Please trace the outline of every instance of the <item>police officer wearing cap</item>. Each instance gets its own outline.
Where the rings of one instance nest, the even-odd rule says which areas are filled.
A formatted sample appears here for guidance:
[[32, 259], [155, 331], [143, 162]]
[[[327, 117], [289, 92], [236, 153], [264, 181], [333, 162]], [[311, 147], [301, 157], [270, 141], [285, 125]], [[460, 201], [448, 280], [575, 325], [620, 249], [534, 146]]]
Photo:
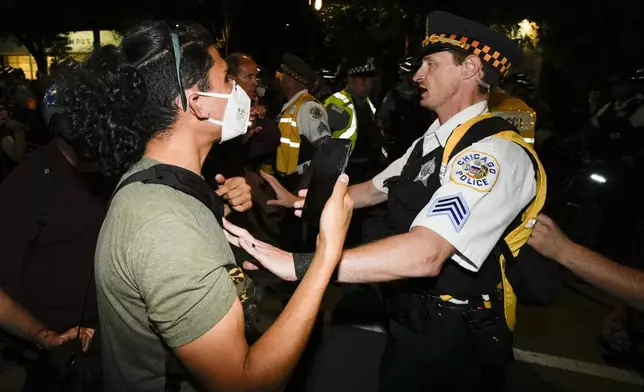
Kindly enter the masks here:
[[[351, 183], [359, 183], [367, 180], [384, 168], [384, 165], [378, 169], [381, 160], [381, 152], [384, 145], [384, 139], [375, 120], [376, 109], [369, 98], [372, 91], [374, 79], [377, 75], [374, 58], [356, 56], [349, 59], [346, 66], [347, 84], [346, 88], [330, 96], [325, 102], [325, 106], [329, 120], [329, 124], [334, 138], [349, 139], [352, 143], [352, 151], [347, 170]], [[369, 177], [369, 168], [377, 170]]]
[[[505, 120], [489, 113], [487, 100], [490, 88], [498, 83], [521, 58], [520, 48], [511, 40], [483, 25], [440, 11], [428, 15], [427, 35], [423, 43], [423, 61], [414, 78], [422, 90], [421, 105], [438, 113], [438, 118], [404, 155], [371, 180], [351, 187], [349, 191], [358, 209], [386, 202], [388, 211], [388, 238], [345, 251], [337, 271], [337, 281], [351, 283], [384, 283], [383, 292], [390, 315], [387, 344], [381, 361], [380, 391], [497, 391], [503, 389], [505, 365], [512, 360], [512, 333], [516, 299], [496, 251], [502, 244], [514, 253], [527, 241], [529, 234], [519, 237], [529, 226], [523, 217], [535, 215], [545, 202], [545, 173], [534, 151]], [[243, 232], [247, 242], [240, 243], [256, 260], [274, 273], [287, 280], [302, 279], [311, 256], [285, 252], [262, 243]], [[300, 199], [292, 205], [299, 208], [305, 203]]]
[[377, 119], [385, 137], [389, 141], [387, 149], [387, 158], [391, 162], [401, 157], [413, 142], [423, 135], [427, 129], [436, 119], [435, 112], [426, 110], [420, 103], [420, 91], [413, 78], [420, 65], [420, 61], [413, 57], [407, 57], [398, 64], [399, 81], [386, 95], [377, 113]]
[[316, 81], [316, 72], [305, 62], [300, 58], [287, 52], [283, 57], [283, 63], [281, 68], [280, 91], [287, 100], [278, 117], [279, 127], [281, 135], [275, 165], [275, 172], [289, 189], [294, 189], [301, 174], [303, 174], [315, 151], [315, 143], [322, 138], [331, 136], [329, 129], [327, 116], [323, 106], [307, 89]]

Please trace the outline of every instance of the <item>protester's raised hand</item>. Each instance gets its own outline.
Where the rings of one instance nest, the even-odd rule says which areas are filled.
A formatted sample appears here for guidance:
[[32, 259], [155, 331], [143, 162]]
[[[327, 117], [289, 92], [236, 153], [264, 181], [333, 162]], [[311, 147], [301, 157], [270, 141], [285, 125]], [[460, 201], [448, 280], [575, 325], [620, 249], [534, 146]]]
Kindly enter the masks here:
[[342, 174], [338, 179], [336, 183], [332, 194], [325, 206], [321, 215], [320, 222], [320, 230], [318, 238], [318, 249], [323, 248], [327, 251], [338, 252], [338, 261], [342, 250], [351, 218], [354, 205], [353, 200], [348, 193], [349, 179], [346, 174]]
[[227, 179], [219, 173], [215, 178], [218, 185], [217, 194], [218, 195], [224, 198], [233, 209], [239, 212], [243, 212], [249, 210], [252, 206], [251, 188], [243, 177], [235, 177]]
[[269, 205], [278, 206], [289, 208], [293, 208], [294, 204], [299, 201], [303, 199], [296, 196], [291, 193], [279, 182], [277, 178], [263, 171], [259, 171], [261, 176], [271, 187], [275, 193], [277, 198], [276, 200], [270, 200], [266, 203]]
[[536, 251], [546, 257], [556, 261], [560, 259], [562, 254], [566, 251], [571, 242], [552, 219], [545, 215], [539, 215], [537, 223], [533, 229], [531, 236], [528, 241], [528, 244], [532, 246]]

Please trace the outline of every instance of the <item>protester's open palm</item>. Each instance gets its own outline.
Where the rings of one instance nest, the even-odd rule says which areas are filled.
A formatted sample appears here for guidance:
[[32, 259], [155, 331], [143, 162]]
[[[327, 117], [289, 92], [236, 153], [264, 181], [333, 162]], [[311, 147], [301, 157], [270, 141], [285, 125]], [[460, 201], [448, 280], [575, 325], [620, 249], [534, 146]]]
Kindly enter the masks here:
[[[256, 239], [246, 230], [235, 225], [224, 219], [224, 227], [226, 236], [230, 244], [243, 249], [258, 261], [261, 265], [280, 278], [289, 281], [296, 281], [296, 276], [292, 253], [286, 252], [271, 245]], [[242, 267], [248, 270], [257, 270], [258, 266], [247, 260]]]

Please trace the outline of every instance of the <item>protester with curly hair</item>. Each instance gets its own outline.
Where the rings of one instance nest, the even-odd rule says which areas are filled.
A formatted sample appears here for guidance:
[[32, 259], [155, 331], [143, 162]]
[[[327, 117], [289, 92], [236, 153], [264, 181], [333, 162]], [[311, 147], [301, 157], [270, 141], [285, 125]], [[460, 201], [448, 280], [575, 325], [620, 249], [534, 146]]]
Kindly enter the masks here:
[[[103, 369], [106, 391], [154, 391], [207, 389], [221, 391], [277, 390], [286, 380], [302, 351], [309, 335], [324, 292], [339, 259], [353, 205], [346, 193], [348, 178], [342, 177], [322, 216], [318, 250], [310, 272], [302, 282], [281, 316], [251, 348], [245, 340], [243, 310], [225, 266], [235, 262], [225, 235], [234, 242], [234, 235], [225, 234], [211, 210], [194, 198], [167, 185], [134, 183], [122, 188], [113, 198], [99, 237], [95, 261], [97, 291], [103, 343]], [[62, 92], [71, 128], [94, 155], [104, 174], [130, 176], [161, 164], [200, 175], [204, 160], [212, 145], [246, 133], [250, 103], [248, 96], [226, 77], [226, 64], [214, 48], [211, 36], [201, 26], [146, 22], [135, 27], [125, 35], [121, 45], [104, 47], [90, 56], [86, 63], [63, 72]], [[242, 211], [251, 207], [249, 189], [241, 179], [224, 180], [220, 177], [218, 192], [233, 210]], [[188, 373], [174, 372], [173, 359], [178, 359]]]

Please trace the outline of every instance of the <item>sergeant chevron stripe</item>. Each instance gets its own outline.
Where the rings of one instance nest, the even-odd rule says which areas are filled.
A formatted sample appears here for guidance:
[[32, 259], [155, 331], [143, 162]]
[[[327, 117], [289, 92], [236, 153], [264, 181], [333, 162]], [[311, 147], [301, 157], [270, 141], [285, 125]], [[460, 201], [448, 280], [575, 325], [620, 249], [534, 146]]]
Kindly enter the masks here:
[[427, 216], [433, 216], [446, 215], [450, 220], [455, 228], [456, 232], [460, 232], [464, 224], [470, 216], [470, 212], [465, 199], [461, 193], [443, 197], [434, 201], [428, 211]]

